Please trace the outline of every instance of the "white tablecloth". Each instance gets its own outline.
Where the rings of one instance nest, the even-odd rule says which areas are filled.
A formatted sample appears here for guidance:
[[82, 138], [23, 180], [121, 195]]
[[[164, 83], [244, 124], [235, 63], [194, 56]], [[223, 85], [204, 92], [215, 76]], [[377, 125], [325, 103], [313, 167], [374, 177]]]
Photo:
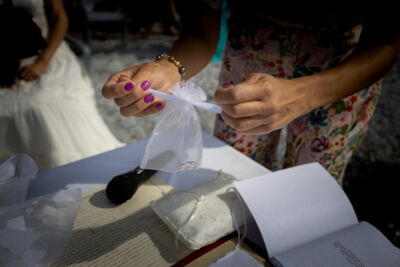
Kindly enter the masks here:
[[[30, 198], [68, 188], [79, 188], [84, 192], [91, 190], [98, 186], [108, 183], [114, 176], [131, 170], [139, 166], [147, 140], [132, 143], [120, 148], [87, 158], [62, 166], [44, 171], [38, 174], [36, 179], [33, 180], [28, 191], [28, 198]], [[191, 171], [184, 171], [173, 174], [169, 173], [158, 173], [159, 177], [167, 183], [172, 185], [178, 190], [184, 190], [203, 183], [215, 177], [217, 172], [221, 170], [234, 176], [240, 179], [249, 178], [267, 173], [269, 170], [207, 133], [203, 133], [203, 161], [200, 169]]]

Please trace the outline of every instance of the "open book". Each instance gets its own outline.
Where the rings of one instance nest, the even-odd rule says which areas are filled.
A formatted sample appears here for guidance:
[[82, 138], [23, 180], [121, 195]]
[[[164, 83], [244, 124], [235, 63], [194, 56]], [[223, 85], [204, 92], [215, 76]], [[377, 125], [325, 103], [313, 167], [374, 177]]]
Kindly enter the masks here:
[[258, 226], [271, 261], [274, 265], [288, 267], [297, 266], [358, 266], [400, 266], [400, 250], [394, 246], [374, 227], [366, 222], [359, 222], [347, 197], [341, 188], [324, 168], [317, 163], [312, 163], [279, 171], [250, 179], [235, 182], [236, 187], [250, 210]]

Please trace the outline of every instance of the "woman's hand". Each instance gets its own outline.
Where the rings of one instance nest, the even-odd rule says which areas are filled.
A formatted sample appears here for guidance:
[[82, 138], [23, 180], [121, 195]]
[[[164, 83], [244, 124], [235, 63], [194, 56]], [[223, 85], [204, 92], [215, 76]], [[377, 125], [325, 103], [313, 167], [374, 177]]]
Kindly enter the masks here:
[[48, 63], [42, 60], [38, 60], [32, 64], [22, 67], [20, 71], [19, 78], [23, 80], [30, 81], [36, 79], [46, 72], [48, 67]]
[[276, 78], [268, 74], [255, 73], [250, 75], [247, 80], [242, 83], [235, 85], [227, 85], [217, 89], [215, 96], [216, 102], [222, 106], [222, 117], [227, 124], [237, 131], [249, 135], [259, 135], [266, 134], [283, 127], [293, 120], [312, 109], [308, 103], [306, 93], [302, 84], [295, 79], [291, 80]]
[[147, 63], [140, 65], [131, 67], [111, 75], [103, 87], [102, 93], [105, 98], [114, 99], [116, 104], [120, 109], [120, 113], [124, 116], [144, 116], [158, 112], [164, 108], [164, 102], [161, 98], [155, 97], [150, 93], [146, 92], [151, 88], [155, 90], [166, 91], [179, 81], [181, 77], [176, 66], [170, 62], [163, 60], [155, 62]]

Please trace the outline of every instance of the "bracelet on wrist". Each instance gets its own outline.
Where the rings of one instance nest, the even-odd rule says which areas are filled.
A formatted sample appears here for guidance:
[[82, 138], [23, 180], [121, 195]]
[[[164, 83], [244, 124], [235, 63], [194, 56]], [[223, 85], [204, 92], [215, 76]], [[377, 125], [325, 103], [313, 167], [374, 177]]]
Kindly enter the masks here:
[[165, 59], [175, 65], [178, 69], [178, 71], [181, 77], [181, 81], [186, 81], [186, 69], [175, 57], [165, 54], [161, 54], [156, 56], [156, 61], [158, 61], [164, 59]]

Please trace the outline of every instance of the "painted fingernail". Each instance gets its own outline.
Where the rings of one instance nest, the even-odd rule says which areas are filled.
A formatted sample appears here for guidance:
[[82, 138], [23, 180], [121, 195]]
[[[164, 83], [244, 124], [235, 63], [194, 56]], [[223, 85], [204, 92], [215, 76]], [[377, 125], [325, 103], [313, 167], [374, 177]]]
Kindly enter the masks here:
[[143, 81], [141, 84], [141, 88], [144, 90], [146, 90], [150, 88], [151, 84], [149, 81]]
[[134, 89], [134, 87], [133, 83], [129, 82], [124, 85], [124, 89], [127, 91], [130, 91]]
[[154, 99], [154, 95], [150, 94], [147, 94], [144, 98], [144, 102], [147, 103], [149, 103], [153, 101]]
[[164, 105], [161, 103], [157, 103], [156, 106], [157, 109], [159, 110], [163, 109]]

